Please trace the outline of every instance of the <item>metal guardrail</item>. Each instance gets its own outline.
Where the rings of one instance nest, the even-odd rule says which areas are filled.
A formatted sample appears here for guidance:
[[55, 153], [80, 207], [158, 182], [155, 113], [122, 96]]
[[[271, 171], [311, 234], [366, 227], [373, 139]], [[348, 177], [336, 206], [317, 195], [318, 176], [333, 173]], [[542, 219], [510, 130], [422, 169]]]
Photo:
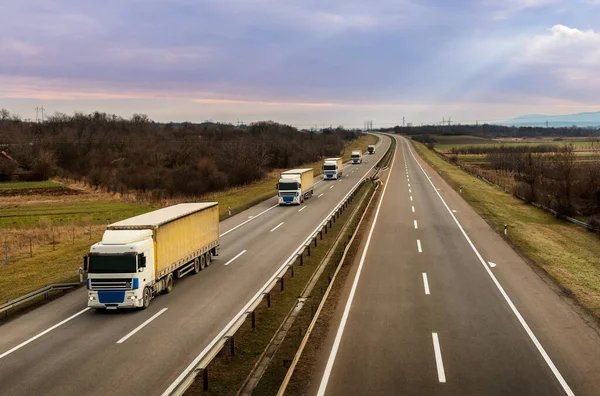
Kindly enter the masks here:
[[0, 314], [5, 313], [6, 316], [9, 310], [27, 302], [41, 296], [41, 295], [45, 295], [49, 292], [55, 290], [65, 290], [74, 288], [80, 286], [80, 283], [66, 283], [62, 284], [56, 284], [50, 285], [27, 294], [16, 299], [8, 302], [4, 304], [0, 305]]
[[[378, 170], [381, 159], [367, 173], [348, 193], [329, 214], [299, 246], [250, 301], [246, 305], [219, 334], [161, 396], [182, 396], [191, 385], [198, 374], [202, 373], [204, 380], [205, 388], [208, 382], [208, 366], [241, 326], [266, 295], [268, 304], [270, 305], [270, 292], [279, 282], [283, 282], [284, 275], [291, 269], [298, 259], [302, 260], [302, 256], [306, 250], [309, 255], [311, 246], [317, 246], [318, 235], [331, 223], [335, 221], [364, 184], [370, 180], [369, 173], [374, 169]], [[382, 158], [383, 159], [395, 145], [391, 144]]]

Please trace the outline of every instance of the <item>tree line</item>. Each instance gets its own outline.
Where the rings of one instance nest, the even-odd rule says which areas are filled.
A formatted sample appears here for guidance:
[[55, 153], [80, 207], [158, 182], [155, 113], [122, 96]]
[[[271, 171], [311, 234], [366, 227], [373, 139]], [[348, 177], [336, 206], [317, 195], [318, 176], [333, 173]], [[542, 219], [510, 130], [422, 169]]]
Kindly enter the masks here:
[[76, 113], [72, 115], [56, 113], [42, 123], [27, 123], [8, 116], [0, 121], [0, 147], [9, 153], [23, 168], [34, 171], [42, 178], [60, 176], [74, 179], [115, 192], [137, 191], [150, 192], [158, 198], [188, 195], [196, 196], [234, 186], [241, 186], [260, 179], [274, 169], [290, 168], [340, 154], [347, 142], [359, 138], [360, 132], [346, 130], [342, 127], [325, 129], [319, 132], [299, 130], [291, 126], [268, 121], [257, 122], [244, 126], [207, 122], [198, 124], [190, 123], [155, 123], [144, 114], [135, 114], [129, 119], [106, 113], [95, 112], [90, 114]]
[[398, 126], [381, 129], [381, 131], [386, 132], [404, 134], [413, 136], [426, 135], [441, 135], [446, 136], [469, 135], [487, 138], [527, 138], [546, 137], [551, 136], [560, 138], [565, 137], [600, 137], [600, 130], [597, 128], [587, 128], [574, 126], [568, 127], [525, 127], [507, 126], [491, 124], [483, 124], [479, 125], [431, 125], [404, 127]]

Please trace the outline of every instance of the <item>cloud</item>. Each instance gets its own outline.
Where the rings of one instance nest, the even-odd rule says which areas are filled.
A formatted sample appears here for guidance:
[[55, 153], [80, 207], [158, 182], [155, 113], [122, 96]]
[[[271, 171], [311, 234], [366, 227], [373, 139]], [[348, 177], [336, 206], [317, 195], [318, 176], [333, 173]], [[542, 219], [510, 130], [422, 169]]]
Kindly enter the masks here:
[[581, 30], [558, 24], [553, 26], [550, 30], [550, 34], [541, 35], [537, 35], [531, 39], [526, 48], [521, 60], [528, 63], [538, 64], [541, 63], [561, 65], [600, 66], [600, 33], [593, 30]]
[[492, 19], [505, 19], [516, 13], [531, 9], [545, 7], [562, 3], [565, 0], [488, 0], [483, 3], [493, 10], [492, 15]]

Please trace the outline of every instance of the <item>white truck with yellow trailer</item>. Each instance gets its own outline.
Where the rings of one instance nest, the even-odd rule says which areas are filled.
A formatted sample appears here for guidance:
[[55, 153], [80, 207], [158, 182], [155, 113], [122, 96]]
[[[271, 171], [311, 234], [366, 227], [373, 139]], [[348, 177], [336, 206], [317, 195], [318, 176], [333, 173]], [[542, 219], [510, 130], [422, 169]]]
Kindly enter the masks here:
[[187, 203], [171, 206], [108, 225], [101, 242], [92, 245], [88, 256], [84, 257], [84, 267], [87, 272], [88, 306], [94, 308], [116, 309], [121, 308], [147, 308], [152, 299], [161, 292], [168, 293], [172, 290], [175, 278], [179, 278], [189, 273], [197, 273], [210, 264], [212, 257], [218, 255], [219, 245], [219, 210], [218, 203]]
[[305, 199], [309, 199], [313, 195], [314, 189], [314, 177], [312, 168], [306, 169], [293, 169], [281, 173], [281, 176], [277, 185], [279, 205], [284, 205], [299, 204], [303, 203]]
[[323, 171], [323, 175], [324, 180], [337, 180], [343, 176], [343, 158], [328, 158], [324, 160]]

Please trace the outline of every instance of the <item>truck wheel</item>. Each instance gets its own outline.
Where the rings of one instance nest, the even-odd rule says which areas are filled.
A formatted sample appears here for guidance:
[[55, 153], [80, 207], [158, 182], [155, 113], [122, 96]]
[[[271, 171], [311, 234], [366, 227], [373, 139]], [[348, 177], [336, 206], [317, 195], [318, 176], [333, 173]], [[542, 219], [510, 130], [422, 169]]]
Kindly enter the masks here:
[[204, 270], [206, 266], [205, 257], [203, 254], [202, 257], [201, 255], [199, 259], [200, 261], [200, 270]]
[[200, 262], [199, 258], [195, 258], [194, 261], [194, 267], [193, 274], [195, 274], [199, 273], [201, 269], [200, 268]]
[[206, 253], [206, 266], [209, 266], [211, 264], [212, 258], [212, 254], [210, 251]]
[[144, 309], [148, 308], [149, 304], [150, 306], [151, 296], [151, 292], [149, 288], [147, 286], [144, 290], [143, 295], [143, 306], [140, 308]]
[[165, 286], [164, 293], [167, 294], [171, 292], [173, 288], [174, 282], [172, 274], [169, 274], [165, 282], [166, 283]]

